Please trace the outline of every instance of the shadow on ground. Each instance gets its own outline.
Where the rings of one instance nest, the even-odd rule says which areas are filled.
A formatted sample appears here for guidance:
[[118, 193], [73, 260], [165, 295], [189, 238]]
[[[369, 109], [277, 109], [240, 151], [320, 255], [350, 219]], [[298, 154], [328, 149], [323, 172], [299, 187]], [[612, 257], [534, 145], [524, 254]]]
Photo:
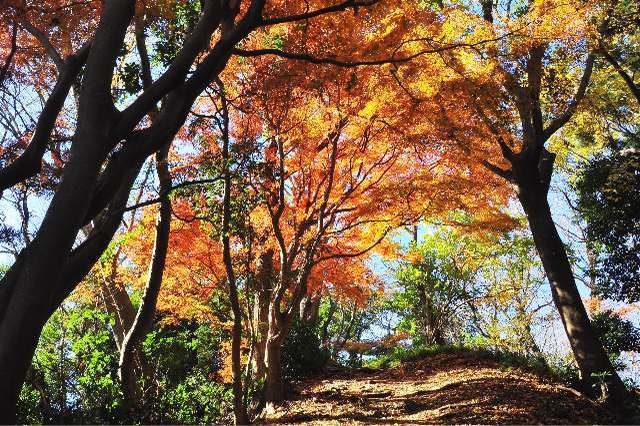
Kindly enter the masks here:
[[388, 424], [443, 424], [462, 423], [485, 424], [582, 424], [609, 423], [610, 419], [598, 406], [575, 391], [552, 381], [520, 370], [502, 367], [496, 362], [474, 354], [439, 354], [390, 370], [345, 370], [335, 371], [322, 377], [294, 384], [291, 398], [262, 421], [266, 423], [313, 423], [320, 424], [343, 423]]

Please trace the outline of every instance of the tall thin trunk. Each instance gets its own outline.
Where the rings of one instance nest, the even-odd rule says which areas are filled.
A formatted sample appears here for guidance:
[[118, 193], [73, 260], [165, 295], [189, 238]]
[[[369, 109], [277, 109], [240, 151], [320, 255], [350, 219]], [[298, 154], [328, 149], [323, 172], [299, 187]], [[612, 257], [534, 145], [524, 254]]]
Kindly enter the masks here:
[[255, 379], [260, 380], [264, 378], [265, 371], [264, 366], [264, 362], [266, 342], [268, 331], [268, 313], [269, 295], [267, 292], [258, 290], [255, 295], [254, 314], [254, 320], [256, 333], [255, 340], [254, 368], [253, 370]]
[[[134, 373], [134, 355], [140, 343], [148, 333], [152, 326], [163, 277], [169, 240], [171, 216], [171, 204], [169, 199], [165, 197], [161, 200], [156, 227], [156, 233], [153, 253], [146, 287], [134, 321], [123, 341], [121, 348], [118, 371], [124, 402], [125, 410], [130, 411], [135, 410], [136, 400], [138, 396], [136, 375]], [[156, 154], [157, 171], [160, 184], [160, 194], [167, 194], [172, 185], [167, 162], [168, 146]]]
[[237, 425], [250, 423], [244, 402], [241, 357], [242, 327], [242, 310], [239, 302], [237, 286], [233, 266], [230, 244], [231, 196], [231, 187], [232, 183], [229, 167], [230, 158], [229, 153], [229, 120], [227, 104], [222, 83], [218, 81], [221, 92], [223, 118], [222, 129], [222, 142], [223, 180], [224, 184], [222, 226], [221, 230], [223, 249], [223, 257], [229, 290], [229, 295], [233, 316], [232, 341], [232, 364], [234, 421]]
[[269, 326], [269, 308], [270, 296], [273, 284], [273, 271], [274, 273], [273, 261], [274, 251], [268, 250], [260, 255], [255, 282], [256, 286], [254, 290], [254, 315], [255, 343], [254, 366], [253, 371], [255, 380], [262, 380], [265, 376], [265, 360], [266, 343]]

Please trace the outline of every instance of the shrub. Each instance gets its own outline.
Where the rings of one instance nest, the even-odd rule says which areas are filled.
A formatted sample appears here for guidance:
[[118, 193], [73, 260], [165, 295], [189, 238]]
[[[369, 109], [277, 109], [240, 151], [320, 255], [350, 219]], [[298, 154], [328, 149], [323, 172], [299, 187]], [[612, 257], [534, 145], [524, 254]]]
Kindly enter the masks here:
[[300, 379], [312, 376], [321, 372], [326, 365], [330, 357], [329, 351], [323, 348], [315, 326], [306, 324], [300, 321], [297, 321], [293, 323], [289, 333], [283, 344], [282, 357], [283, 380], [287, 381]]

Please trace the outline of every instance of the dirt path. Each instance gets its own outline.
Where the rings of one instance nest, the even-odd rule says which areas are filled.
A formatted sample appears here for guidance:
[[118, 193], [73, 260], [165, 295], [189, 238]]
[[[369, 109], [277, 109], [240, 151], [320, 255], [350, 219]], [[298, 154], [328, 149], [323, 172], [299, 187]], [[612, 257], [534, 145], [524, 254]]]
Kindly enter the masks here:
[[565, 424], [608, 423], [608, 417], [590, 401], [568, 388], [519, 370], [505, 368], [493, 361], [473, 354], [442, 354], [389, 370], [356, 370], [335, 372], [324, 377], [295, 384], [292, 398], [265, 419], [265, 423], [290, 423], [323, 424], [353, 423], [382, 424], [404, 423], [417, 424], [459, 423], [488, 424], [502, 423], [513, 424]]

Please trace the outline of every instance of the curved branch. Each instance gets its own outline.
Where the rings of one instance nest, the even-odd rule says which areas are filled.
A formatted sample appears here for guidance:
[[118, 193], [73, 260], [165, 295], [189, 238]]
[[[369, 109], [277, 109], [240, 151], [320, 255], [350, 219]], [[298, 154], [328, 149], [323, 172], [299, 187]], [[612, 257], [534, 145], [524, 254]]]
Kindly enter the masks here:
[[607, 61], [611, 65], [625, 82], [632, 93], [638, 102], [640, 104], [640, 87], [635, 83], [633, 79], [623, 68], [620, 64], [610, 53], [601, 42], [599, 51]]
[[259, 26], [267, 26], [304, 20], [336, 12], [344, 11], [350, 8], [356, 9], [359, 7], [368, 7], [380, 2], [382, 0], [348, 0], [335, 5], [304, 13], [277, 18], [263, 19], [259, 21]]
[[349, 68], [365, 66], [375, 66], [389, 64], [402, 64], [418, 58], [425, 55], [466, 47], [475, 47], [479, 45], [494, 41], [497, 39], [492, 39], [470, 44], [464, 43], [442, 46], [437, 48], [427, 49], [421, 51], [407, 56], [396, 58], [392, 57], [374, 60], [350, 61], [327, 57], [319, 57], [302, 53], [287, 52], [279, 49], [271, 48], [248, 50], [237, 48], [233, 49], [233, 54], [237, 56], [246, 57], [255, 57], [267, 55], [272, 55], [281, 57], [286, 59], [302, 61], [322, 65], [332, 65], [345, 68]]
[[548, 126], [543, 133], [543, 142], [547, 140], [558, 130], [570, 120], [576, 111], [579, 104], [584, 97], [592, 74], [595, 56], [593, 53], [589, 53], [585, 65], [584, 71], [577, 91], [574, 97], [570, 102], [565, 112], [550, 122]]
[[55, 48], [46, 34], [41, 31], [25, 19], [22, 20], [22, 24], [27, 32], [31, 34], [35, 38], [38, 40], [45, 50], [47, 54], [54, 63], [59, 73], [62, 73], [64, 66], [64, 60], [60, 54]]
[[86, 44], [75, 54], [67, 58], [57, 82], [45, 104], [44, 108], [38, 119], [33, 136], [26, 150], [13, 162], [0, 170], [0, 192], [5, 190], [22, 181], [38, 174], [41, 169], [42, 159], [58, 116], [63, 107], [69, 92], [86, 61], [90, 48], [90, 44]]
[[482, 160], [481, 164], [486, 168], [497, 175], [510, 182], [514, 183], [514, 177], [512, 171], [507, 169], [503, 169], [491, 163], [486, 160]]

